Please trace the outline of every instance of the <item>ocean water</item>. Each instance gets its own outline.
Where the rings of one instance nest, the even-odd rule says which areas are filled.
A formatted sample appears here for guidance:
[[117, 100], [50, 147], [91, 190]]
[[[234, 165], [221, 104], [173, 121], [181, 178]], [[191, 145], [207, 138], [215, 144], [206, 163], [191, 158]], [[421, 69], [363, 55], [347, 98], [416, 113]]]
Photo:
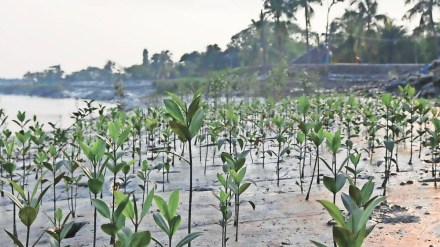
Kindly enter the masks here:
[[[29, 96], [9, 95], [0, 95], [0, 108], [2, 108], [8, 117], [6, 124], [6, 128], [13, 130], [17, 130], [20, 128], [11, 120], [17, 119], [17, 115], [18, 111], [26, 111], [26, 118], [31, 118], [35, 115], [40, 123], [43, 123], [45, 129], [50, 129], [49, 122], [57, 124], [58, 127], [67, 128], [75, 122], [71, 117], [73, 112], [77, 111], [78, 109], [86, 106], [83, 99], [71, 99], [73, 98], [57, 99]], [[106, 102], [95, 102], [97, 107], [99, 103], [111, 107], [111, 104]]]

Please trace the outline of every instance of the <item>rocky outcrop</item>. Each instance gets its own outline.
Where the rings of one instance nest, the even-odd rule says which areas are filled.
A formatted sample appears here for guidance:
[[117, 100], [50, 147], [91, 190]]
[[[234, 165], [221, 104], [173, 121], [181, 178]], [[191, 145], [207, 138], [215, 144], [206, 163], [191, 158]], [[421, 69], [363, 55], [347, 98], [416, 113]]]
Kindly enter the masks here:
[[406, 74], [404, 76], [396, 77], [389, 81], [385, 87], [385, 91], [394, 92], [398, 91], [398, 86], [410, 85], [414, 87], [418, 92], [420, 97], [430, 98], [440, 96], [440, 60], [433, 60], [430, 65], [425, 65], [420, 71], [416, 73]]

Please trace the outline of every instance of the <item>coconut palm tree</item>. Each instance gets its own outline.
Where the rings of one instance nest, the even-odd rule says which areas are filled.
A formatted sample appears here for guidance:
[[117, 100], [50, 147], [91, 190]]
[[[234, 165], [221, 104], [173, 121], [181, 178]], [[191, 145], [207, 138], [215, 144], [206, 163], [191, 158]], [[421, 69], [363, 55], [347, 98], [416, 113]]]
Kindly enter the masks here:
[[438, 51], [438, 41], [435, 26], [434, 18], [433, 13], [436, 9], [440, 7], [440, 0], [405, 0], [405, 4], [408, 5], [412, 3], [415, 3], [412, 8], [409, 9], [403, 18], [409, 20], [416, 16], [420, 16], [419, 26], [414, 30], [414, 34], [426, 34], [430, 36], [430, 37], [434, 37], [434, 46], [436, 56]]
[[380, 33], [381, 46], [380, 53], [384, 59], [380, 62], [392, 63], [394, 58], [394, 50], [401, 45], [406, 38], [406, 29], [402, 26], [395, 25], [393, 20], [387, 17], [384, 21], [383, 28], [381, 28]]
[[305, 31], [307, 48], [309, 51], [310, 47], [309, 37], [310, 31], [310, 26], [311, 26], [310, 22], [311, 18], [314, 14], [314, 9], [312, 8], [312, 4], [314, 3], [322, 5], [322, 0], [292, 0], [291, 4], [293, 8], [293, 11], [300, 9], [304, 9], [305, 19]]
[[267, 49], [266, 30], [267, 22], [266, 17], [266, 13], [261, 10], [259, 17], [260, 18], [256, 21], [252, 19], [252, 24], [255, 28], [257, 31], [259, 35], [261, 48], [262, 48], [262, 65], [265, 66], [267, 61]]
[[377, 14], [378, 10], [378, 5], [377, 0], [351, 0], [350, 2], [350, 6], [356, 5], [356, 8], [348, 11], [343, 15], [347, 17], [347, 18], [352, 17], [359, 19], [365, 24], [367, 28], [366, 27], [367, 32], [369, 32], [374, 29], [373, 28], [374, 26], [377, 30], [378, 24], [380, 21], [384, 21], [386, 18], [386, 16], [382, 14]]
[[284, 53], [284, 46], [283, 41], [287, 35], [287, 22], [282, 17], [286, 17], [287, 21], [293, 18], [292, 4], [290, 0], [265, 0], [263, 5], [266, 12], [273, 18], [274, 22], [274, 26], [278, 49], [281, 55]]

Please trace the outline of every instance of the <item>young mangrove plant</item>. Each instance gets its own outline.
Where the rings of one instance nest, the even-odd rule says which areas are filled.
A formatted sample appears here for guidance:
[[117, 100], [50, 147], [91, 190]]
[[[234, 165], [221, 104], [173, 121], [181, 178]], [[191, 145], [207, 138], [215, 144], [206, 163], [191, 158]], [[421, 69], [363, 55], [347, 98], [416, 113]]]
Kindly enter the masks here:
[[[162, 230], [168, 237], [168, 246], [171, 247], [173, 237], [179, 228], [181, 223], [181, 216], [177, 214], [177, 212], [179, 201], [179, 190], [174, 190], [171, 194], [169, 198], [168, 203], [159, 196], [155, 195], [154, 200], [158, 209], [160, 213], [154, 213], [153, 216], [155, 222]], [[194, 232], [187, 235], [176, 244], [176, 247], [181, 247], [189, 243], [193, 240], [202, 234], [199, 232]], [[165, 246], [156, 241], [155, 242], [161, 246]]]
[[[99, 193], [101, 193], [103, 188], [104, 182], [104, 170], [106, 166], [107, 159], [104, 163], [103, 160], [105, 152], [106, 144], [103, 140], [99, 139], [93, 143], [89, 145], [83, 142], [80, 142], [80, 146], [84, 154], [90, 162], [92, 169], [90, 169], [81, 163], [78, 163], [81, 167], [84, 173], [88, 179], [87, 185], [89, 190], [92, 195], [93, 193], [93, 199], [97, 199]], [[93, 217], [93, 247], [97, 246], [96, 245], [97, 216], [97, 209], [95, 206]]]
[[[107, 131], [109, 136], [106, 140], [107, 144], [110, 148], [109, 152], [106, 153], [106, 156], [109, 157], [109, 162], [107, 163], [107, 167], [113, 175], [111, 189], [114, 190], [115, 184], [117, 180], [117, 175], [127, 164], [126, 162], [122, 161], [122, 157], [126, 154], [123, 151], [123, 145], [128, 139], [131, 129], [131, 125], [124, 126], [124, 125], [121, 119], [116, 119], [112, 122], [108, 123], [108, 127]], [[117, 221], [121, 215], [115, 215], [115, 196], [112, 192], [112, 217], [105, 217], [111, 220], [111, 226], [119, 226]], [[114, 244], [115, 239], [115, 235], [120, 229], [112, 228], [114, 229], [107, 231], [113, 233], [111, 236], [110, 244]]]
[[322, 125], [318, 124], [314, 126], [313, 130], [314, 131], [309, 134], [309, 138], [311, 142], [315, 145], [315, 162], [312, 174], [312, 178], [311, 178], [308, 191], [305, 200], [309, 199], [311, 189], [314, 178], [316, 168], [318, 167], [317, 176], [317, 182], [319, 185], [319, 161], [320, 157], [319, 150], [320, 145], [323, 143], [324, 139], [324, 130], [322, 129]]
[[[353, 184], [350, 185], [350, 191], [349, 195], [343, 193], [341, 197], [345, 207], [349, 214], [348, 220], [344, 217], [337, 205], [328, 201], [322, 200], [319, 201], [324, 207], [333, 219], [335, 220], [336, 224], [333, 228], [333, 234], [334, 246], [345, 247], [361, 247], [366, 237], [371, 233], [375, 226], [376, 225], [368, 226], [367, 228], [367, 223], [375, 207], [381, 203], [386, 198], [376, 196], [371, 198], [374, 187], [372, 180], [370, 180], [360, 189]], [[312, 241], [317, 247], [327, 247], [324, 244]]]
[[213, 192], [214, 195], [220, 203], [217, 205], [212, 204], [212, 206], [218, 210], [222, 215], [222, 217], [218, 224], [222, 227], [222, 237], [221, 239], [222, 247], [225, 247], [228, 240], [227, 235], [227, 228], [228, 224], [231, 220], [232, 216], [232, 212], [231, 207], [233, 195], [231, 190], [229, 188], [229, 184], [233, 182], [230, 176], [230, 170], [229, 166], [226, 162], [222, 167], [223, 169], [223, 173], [217, 173], [217, 178], [219, 182], [222, 186], [218, 195]]
[[286, 154], [290, 154], [290, 149], [288, 139], [286, 135], [290, 127], [288, 123], [285, 122], [283, 118], [279, 117], [273, 117], [272, 122], [275, 127], [273, 130], [275, 133], [275, 139], [277, 146], [276, 152], [275, 152], [271, 150], [266, 151], [270, 156], [275, 155], [277, 158], [276, 177], [277, 175], [277, 185], [279, 188], [280, 174], [280, 169], [281, 171], [280, 165], [281, 157]]
[[[251, 184], [256, 184], [251, 180], [245, 179], [246, 171], [246, 167], [245, 163], [246, 161], [246, 157], [249, 151], [244, 151], [234, 156], [229, 153], [222, 153], [221, 158], [223, 162], [229, 170], [227, 174], [229, 181], [223, 179], [219, 182], [224, 186], [225, 183], [233, 194], [234, 198], [235, 211], [235, 215], [234, 224], [236, 228], [235, 241], [238, 241], [239, 219], [240, 205], [246, 202], [248, 202], [252, 207], [255, 211], [255, 204], [251, 201], [240, 201], [240, 195], [248, 189]], [[222, 202], [226, 202], [228, 200], [219, 200]], [[228, 224], [225, 221], [221, 223]], [[218, 199], [224, 199], [223, 197]], [[220, 179], [222, 177], [217, 177]], [[226, 234], [226, 228], [225, 231]]]
[[413, 164], [412, 163], [413, 152], [414, 132], [414, 125], [420, 117], [416, 114], [417, 110], [416, 100], [418, 95], [415, 94], [416, 91], [415, 88], [409, 85], [407, 85], [404, 87], [399, 86], [399, 89], [403, 97], [404, 101], [402, 105], [404, 111], [407, 113], [408, 117], [406, 120], [410, 125], [410, 130], [409, 130], [404, 134], [409, 134], [410, 144], [410, 158], [408, 162], [409, 165]]
[[434, 178], [434, 185], [437, 189], [437, 178], [436, 180], [437, 174], [437, 165], [439, 154], [438, 145], [439, 147], [440, 141], [440, 120], [436, 118], [431, 120], [434, 127], [434, 130], [429, 130], [430, 135], [429, 140], [429, 145], [431, 148], [431, 155], [432, 171], [432, 175]]
[[[137, 233], [139, 229], [140, 224], [147, 214], [151, 206], [153, 200], [154, 192], [153, 188], [147, 195], [146, 199], [142, 205], [140, 212], [139, 212], [136, 198], [133, 192], [127, 195], [119, 191], [114, 192], [115, 194], [116, 203], [119, 205], [126, 201], [127, 201], [127, 204], [122, 212], [125, 217], [131, 221], [134, 227], [134, 232]], [[129, 198], [132, 197], [132, 200]]]
[[59, 247], [63, 246], [61, 244], [62, 240], [66, 238], [74, 223], [73, 221], [67, 223], [71, 214], [70, 215], [70, 211], [63, 219], [63, 214], [61, 209], [58, 208], [56, 211], [56, 218], [52, 220], [50, 217], [48, 217], [51, 222], [53, 226], [53, 227], [46, 230], [46, 232], [50, 237], [50, 238], [49, 242], [51, 247]]
[[[202, 125], [204, 117], [204, 112], [200, 105], [201, 99], [201, 95], [202, 89], [199, 89], [194, 95], [192, 101], [189, 106], [188, 106], [174, 94], [168, 93], [171, 99], [164, 99], [165, 107], [167, 111], [171, 116], [173, 120], [169, 122], [170, 127], [182, 142], [188, 142], [189, 159], [187, 163], [188, 163], [190, 167], [190, 179], [189, 197], [188, 222], [188, 234], [192, 233], [191, 232], [191, 219], [192, 203], [193, 181], [193, 172], [192, 149], [192, 145], [191, 141], [198, 133]], [[190, 246], [190, 243], [187, 244]]]
[[[33, 224], [38, 215], [39, 211], [40, 204], [43, 197], [50, 187], [50, 185], [45, 188], [41, 193], [37, 194], [37, 191], [40, 184], [45, 182], [41, 176], [33, 187], [32, 192], [28, 191], [25, 193], [24, 187], [11, 180], [8, 181], [11, 186], [17, 193], [19, 197], [7, 191], [3, 191], [19, 209], [18, 214], [20, 220], [26, 228], [26, 238], [25, 242], [20, 241], [18, 237], [6, 230], [5, 231], [14, 243], [15, 244], [22, 247], [29, 247], [31, 225]], [[34, 246], [40, 239], [42, 235], [36, 239]]]
[[328, 149], [332, 156], [332, 161], [330, 166], [324, 159], [321, 159], [330, 171], [334, 177], [325, 176], [323, 181], [325, 186], [333, 195], [333, 203], [337, 202], [336, 201], [336, 195], [344, 186], [346, 181], [346, 177], [341, 171], [348, 159], [348, 157], [338, 168], [337, 163], [337, 157], [336, 157], [341, 145], [341, 130], [337, 130], [333, 135], [329, 132], [325, 131], [324, 134], [326, 138], [326, 144]]

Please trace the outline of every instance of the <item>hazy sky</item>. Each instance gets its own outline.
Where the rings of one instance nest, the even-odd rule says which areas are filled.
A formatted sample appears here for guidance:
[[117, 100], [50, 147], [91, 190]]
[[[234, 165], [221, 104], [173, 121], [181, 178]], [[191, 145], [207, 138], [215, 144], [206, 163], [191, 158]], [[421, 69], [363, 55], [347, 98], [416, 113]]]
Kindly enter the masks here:
[[[203, 51], [207, 45], [216, 43], [225, 48], [231, 36], [248, 26], [252, 19], [257, 19], [264, 0], [0, 0], [0, 77], [7, 78], [20, 77], [27, 71], [40, 71], [52, 65], [60, 64], [67, 73], [90, 66], [103, 66], [107, 60], [112, 60], [121, 66], [125, 66], [142, 63], [142, 49], [147, 48], [151, 54], [168, 49], [174, 54], [173, 59], [177, 61], [184, 52]], [[401, 17], [409, 7], [404, 5], [404, 0], [378, 0], [381, 13], [386, 13], [400, 22]], [[316, 13], [312, 23], [313, 31], [323, 32], [325, 28], [326, 10], [326, 0], [323, 7], [315, 6]], [[332, 10], [331, 16], [339, 16], [349, 4], [338, 4]], [[303, 24], [302, 11], [298, 17], [297, 23]], [[415, 18], [412, 23], [418, 23]]]

